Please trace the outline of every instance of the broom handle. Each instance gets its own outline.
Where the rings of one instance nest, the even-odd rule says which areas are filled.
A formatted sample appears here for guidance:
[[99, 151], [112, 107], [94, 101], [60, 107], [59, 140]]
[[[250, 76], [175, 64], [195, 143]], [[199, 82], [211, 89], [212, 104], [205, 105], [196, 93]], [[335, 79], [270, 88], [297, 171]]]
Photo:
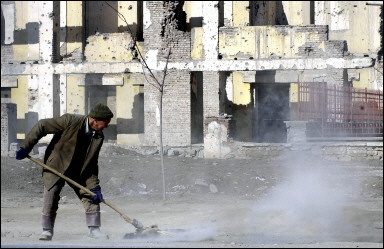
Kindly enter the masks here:
[[[66, 181], [84, 191], [90, 195], [92, 196], [97, 195], [91, 191], [83, 186], [64, 175], [56, 170], [44, 164], [38, 160], [28, 155], [26, 157], [37, 164], [62, 178]], [[132, 219], [126, 215], [119, 209], [106, 200], [104, 199], [103, 199], [102, 203], [104, 203], [111, 208], [121, 215], [124, 219], [125, 220], [134, 226], [139, 229], [143, 229], [143, 225], [138, 221], [136, 219]]]

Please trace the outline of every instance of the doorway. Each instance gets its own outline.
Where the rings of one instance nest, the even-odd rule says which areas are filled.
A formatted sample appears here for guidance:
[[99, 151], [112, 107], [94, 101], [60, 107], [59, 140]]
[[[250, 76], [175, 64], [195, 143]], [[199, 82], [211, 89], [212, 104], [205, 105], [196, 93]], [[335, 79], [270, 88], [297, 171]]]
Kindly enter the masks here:
[[254, 137], [256, 142], [267, 143], [286, 143], [287, 139], [287, 130], [284, 121], [290, 120], [289, 95], [289, 84], [269, 83], [256, 83], [254, 87], [255, 99], [256, 103], [254, 111]]
[[191, 143], [193, 144], [204, 143], [203, 126], [204, 122], [203, 115], [203, 76], [202, 72], [191, 72], [191, 101]]

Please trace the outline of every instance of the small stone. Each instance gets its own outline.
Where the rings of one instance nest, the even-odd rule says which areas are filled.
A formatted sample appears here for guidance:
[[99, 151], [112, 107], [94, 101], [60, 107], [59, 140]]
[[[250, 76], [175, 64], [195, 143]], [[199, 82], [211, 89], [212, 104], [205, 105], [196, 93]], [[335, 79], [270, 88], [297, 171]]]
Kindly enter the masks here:
[[196, 179], [195, 181], [195, 185], [208, 186], [208, 183], [203, 179]]
[[211, 193], [217, 193], [218, 191], [217, 187], [213, 184], [210, 184], [209, 187]]

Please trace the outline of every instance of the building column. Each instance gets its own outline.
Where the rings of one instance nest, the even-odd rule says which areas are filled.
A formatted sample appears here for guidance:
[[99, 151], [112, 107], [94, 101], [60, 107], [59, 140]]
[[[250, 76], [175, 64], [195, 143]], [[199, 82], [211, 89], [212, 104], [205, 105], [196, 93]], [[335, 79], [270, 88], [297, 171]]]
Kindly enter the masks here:
[[60, 1], [42, 1], [38, 2], [40, 15], [39, 16], [39, 22], [40, 24], [39, 31], [40, 61], [43, 63], [53, 63], [58, 61], [60, 54]]
[[59, 83], [60, 85], [58, 90], [59, 92], [57, 93], [59, 97], [59, 103], [58, 103], [60, 111], [59, 110], [59, 114], [60, 116], [66, 113], [67, 113], [67, 76], [66, 74], [63, 74], [59, 75]]
[[[220, 72], [214, 71], [203, 72], [203, 106], [204, 128], [204, 158], [223, 158], [231, 151], [225, 144], [227, 141], [229, 132], [228, 125], [228, 120], [223, 119], [220, 115]], [[202, 40], [204, 54], [204, 58], [206, 62], [218, 60], [219, 53], [218, 48], [219, 36], [218, 38], [219, 22], [219, 1], [202, 1], [203, 17], [203, 42]], [[223, 13], [228, 17], [229, 13]]]
[[[60, 98], [60, 84], [59, 75], [55, 75], [51, 73], [47, 73], [48, 69], [52, 68], [52, 63], [58, 62], [60, 58], [60, 1], [43, 1], [38, 3], [39, 13], [38, 20], [40, 25], [39, 28], [39, 61], [43, 66], [36, 76], [29, 78], [28, 87], [32, 90], [29, 94], [29, 102], [32, 99], [37, 99], [30, 105], [26, 119], [27, 124], [27, 128], [33, 125], [39, 120], [59, 116], [60, 112], [59, 102]], [[39, 140], [39, 143], [48, 143], [51, 139], [53, 135], [48, 135]]]
[[207, 72], [203, 72], [203, 114], [204, 118], [212, 116], [218, 116], [220, 112], [220, 98], [219, 94], [220, 78], [220, 73], [218, 72], [211, 71]]
[[16, 133], [16, 120], [17, 122], [16, 111], [17, 111], [16, 104], [12, 103], [1, 103], [1, 154], [5, 156], [6, 155], [8, 155], [8, 152], [12, 143], [17, 142]]
[[218, 60], [218, 36], [219, 14], [219, 1], [202, 1], [203, 17], [203, 40], [202, 45], [203, 43], [204, 56], [205, 60]]
[[230, 133], [229, 124], [230, 120], [225, 117], [220, 115], [220, 90], [221, 72], [203, 72], [203, 106], [204, 128], [204, 158], [223, 158], [230, 153], [230, 148], [226, 144]]

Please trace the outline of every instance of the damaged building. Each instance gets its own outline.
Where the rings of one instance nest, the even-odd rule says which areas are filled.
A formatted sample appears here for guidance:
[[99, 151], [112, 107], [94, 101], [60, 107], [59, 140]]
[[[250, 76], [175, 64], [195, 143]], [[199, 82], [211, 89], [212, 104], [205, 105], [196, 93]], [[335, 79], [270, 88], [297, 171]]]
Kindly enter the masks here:
[[[382, 2], [355, 1], [37, 1], [1, 1], [1, 74], [2, 154], [8, 152], [12, 143], [19, 143], [39, 119], [57, 117], [65, 113], [86, 114], [98, 101], [107, 104], [115, 114], [108, 129], [104, 130], [105, 142], [131, 146], [159, 146], [160, 122], [162, 126], [163, 145], [171, 147], [185, 147], [200, 146], [204, 148], [204, 157], [224, 157], [231, 152], [230, 142], [259, 143], [286, 143], [306, 141], [311, 138], [348, 137], [383, 137], [383, 107]], [[150, 73], [161, 83], [166, 69], [163, 93], [154, 87], [156, 83]], [[52, 138], [47, 136], [39, 141], [46, 144]], [[160, 111], [160, 96], [163, 103]]]

